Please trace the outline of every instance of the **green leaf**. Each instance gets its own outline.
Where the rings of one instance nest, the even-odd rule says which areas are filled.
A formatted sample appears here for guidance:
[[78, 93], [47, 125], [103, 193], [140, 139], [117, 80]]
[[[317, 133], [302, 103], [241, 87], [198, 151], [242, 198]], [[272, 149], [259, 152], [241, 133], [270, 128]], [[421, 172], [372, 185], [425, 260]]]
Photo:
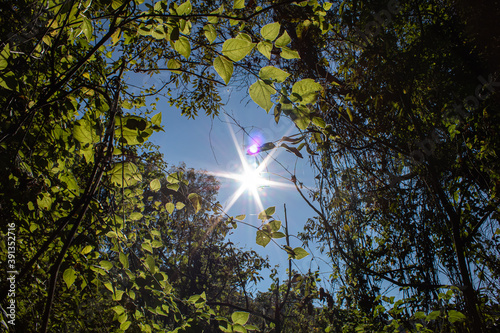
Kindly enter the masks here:
[[241, 221], [244, 220], [246, 217], [246, 215], [239, 215], [234, 218]]
[[154, 125], [161, 126], [162, 116], [161, 112], [157, 114], [151, 118], [151, 123]]
[[165, 207], [169, 214], [172, 214], [175, 208], [175, 205], [171, 202], [168, 203], [167, 204], [166, 202]]
[[39, 193], [37, 196], [37, 204], [40, 209], [46, 210], [49, 211], [54, 200], [48, 193]]
[[435, 320], [440, 316], [441, 312], [438, 310], [439, 311], [434, 311], [429, 314], [426, 319], [428, 321]]
[[177, 9], [177, 14], [180, 15], [188, 15], [190, 14], [192, 10], [192, 6], [190, 0], [188, 0], [180, 5]]
[[94, 128], [91, 120], [85, 117], [75, 122], [73, 129], [73, 135], [76, 140], [79, 141], [82, 146], [86, 146], [88, 144], [98, 143], [100, 139], [97, 134]]
[[92, 246], [90, 245], [88, 245], [84, 247], [80, 253], [83, 255], [90, 253], [92, 249]]
[[271, 42], [267, 41], [262, 41], [257, 44], [257, 48], [259, 52], [265, 56], [266, 58], [270, 60], [271, 58], [271, 52], [273, 48], [273, 46]]
[[157, 179], [155, 179], [150, 182], [150, 187], [151, 191], [157, 192], [155, 191], [157, 191], [161, 188], [161, 184], [159, 180]]
[[136, 221], [141, 219], [143, 218], [143, 214], [139, 212], [133, 212], [128, 216], [128, 220], [132, 221]]
[[124, 268], [126, 269], [129, 268], [129, 264], [128, 257], [125, 253], [121, 252], [119, 254], [119, 260], [123, 267]]
[[280, 54], [281, 57], [285, 59], [295, 59], [300, 58], [300, 56], [298, 52], [290, 49], [287, 47], [282, 47], [282, 51]]
[[239, 33], [236, 37], [236, 39], [240, 39], [245, 40], [251, 43], [252, 41], [252, 40], [251, 36], [245, 33]]
[[303, 105], [310, 104], [315, 104], [318, 93], [320, 91], [323, 89], [321, 85], [312, 79], [304, 79], [295, 83], [292, 88], [292, 94], [290, 98], [292, 102], [296, 102]]
[[264, 231], [260, 230], [257, 231], [256, 239], [256, 243], [264, 247], [269, 243], [271, 239], [268, 233]]
[[213, 25], [209, 24], [208, 24], [203, 27], [204, 32], [205, 36], [211, 45], [214, 42], [217, 37], [217, 33], [216, 30]]
[[280, 232], [273, 232], [271, 236], [273, 237], [271, 238], [275, 238], [278, 239], [282, 238], [286, 236], [284, 233]]
[[151, 253], [153, 253], [153, 249], [150, 243], [149, 242], [145, 242], [141, 244], [141, 247], [142, 249]]
[[309, 255], [309, 253], [302, 248], [298, 247], [297, 247], [293, 249], [293, 251], [295, 254], [294, 259], [301, 259]]
[[121, 187], [121, 186], [126, 187], [131, 186], [142, 180], [142, 175], [140, 174], [136, 165], [130, 162], [126, 162], [122, 163], [120, 162], [115, 164], [111, 171], [107, 174], [112, 178], [110, 178], [111, 182]]
[[234, 0], [233, 9], [244, 9], [245, 7], [245, 0]]
[[233, 69], [234, 67], [233, 62], [225, 57], [221, 56], [218, 56], [214, 61], [214, 67], [217, 73], [219, 74], [226, 84], [228, 84], [230, 80], [233, 73]]
[[188, 196], [188, 198], [191, 202], [194, 208], [196, 213], [201, 209], [202, 205], [201, 206], [202, 200], [202, 199], [198, 194], [194, 193], [190, 193]]
[[268, 112], [271, 108], [273, 106], [273, 102], [271, 100], [271, 95], [276, 93], [275, 87], [274, 89], [274, 84], [268, 84], [261, 80], [259, 80], [251, 85], [249, 89], [249, 94], [253, 101]]
[[291, 39], [287, 31], [283, 31], [285, 32], [275, 41], [275, 46], [281, 48], [285, 47], [289, 44], [291, 43]]
[[174, 43], [174, 49], [185, 58], [188, 59], [190, 55], [191, 51], [191, 47], [188, 38], [184, 36], [180, 36], [178, 40]]
[[271, 80], [280, 83], [285, 81], [288, 76], [290, 76], [290, 74], [284, 71], [273, 66], [267, 66], [262, 68], [259, 72], [259, 77], [263, 80]]
[[0, 80], [0, 86], [6, 89], [10, 90], [17, 91], [18, 87], [18, 83], [17, 78], [13, 72], [10, 71], [1, 75]]
[[[221, 15], [223, 13], [224, 9], [224, 5], [221, 5], [218, 9], [211, 12], [210, 14], [215, 15]], [[212, 24], [214, 24], [218, 23], [218, 17], [216, 16], [209, 16], [208, 18], [208, 22]]]
[[[275, 212], [275, 207], [273, 206], [271, 207], [269, 207], [263, 211], [258, 214], [258, 219], [262, 220], [262, 221], [266, 220], [270, 218], [272, 218], [272, 216]], [[281, 225], [281, 222], [280, 223]]]
[[464, 321], [466, 318], [466, 316], [460, 312], [455, 310], [449, 310], [448, 313], [448, 321], [449, 319], [450, 323], [454, 323], [458, 321]]
[[237, 311], [239, 312], [234, 312], [231, 316], [232, 321], [236, 324], [245, 325], [247, 322], [249, 318], [249, 313], [245, 312]]
[[67, 268], [64, 272], [63, 274], [63, 278], [68, 288], [70, 288], [73, 284], [76, 279], [76, 274], [75, 270], [71, 268]]
[[167, 63], [167, 68], [171, 70], [172, 73], [179, 74], [183, 72], [176, 70], [180, 68], [181, 68], [181, 63], [179, 60], [175, 59], [170, 59]]
[[5, 44], [5, 45], [1, 52], [0, 53], [0, 70], [4, 70], [8, 65], [8, 61], [6, 60], [10, 57], [10, 53], [9, 44]]
[[82, 31], [88, 40], [90, 41], [92, 37], [93, 32], [93, 28], [91, 20], [86, 17], [82, 15], [83, 19], [83, 20], [80, 27]]
[[263, 38], [270, 41], [274, 41], [278, 35], [281, 27], [280, 23], [276, 22], [268, 24], [261, 28], [260, 32]]
[[151, 273], [154, 274], [156, 269], [154, 256], [148, 255], [146, 259], [146, 263]]
[[329, 11], [331, 9], [332, 5], [333, 4], [329, 2], [325, 2], [324, 4], [323, 2], [323, 8], [325, 11]]
[[184, 208], [185, 206], [185, 204], [181, 202], [177, 202], [175, 207], [176, 207], [177, 210], [180, 210]]
[[254, 44], [246, 40], [239, 38], [231, 38], [233, 39], [226, 40], [223, 45], [222, 51], [223, 55], [236, 62], [241, 60], [254, 48]]
[[247, 332], [246, 328], [242, 325], [238, 324], [234, 324], [233, 327], [233, 332], [246, 333], [247, 333]]
[[[270, 221], [269, 224], [271, 226], [271, 230], [274, 232], [278, 231], [281, 227], [281, 221], [277, 220], [272, 220], [274, 221]], [[275, 207], [270, 207], [273, 208]]]
[[318, 117], [313, 117], [312, 122], [317, 126], [321, 128], [325, 128], [326, 127], [326, 123], [325, 122], [322, 118]]
[[105, 260], [103, 260], [99, 262], [99, 265], [103, 268], [107, 270], [110, 270], [113, 266], [113, 264], [109, 261]]

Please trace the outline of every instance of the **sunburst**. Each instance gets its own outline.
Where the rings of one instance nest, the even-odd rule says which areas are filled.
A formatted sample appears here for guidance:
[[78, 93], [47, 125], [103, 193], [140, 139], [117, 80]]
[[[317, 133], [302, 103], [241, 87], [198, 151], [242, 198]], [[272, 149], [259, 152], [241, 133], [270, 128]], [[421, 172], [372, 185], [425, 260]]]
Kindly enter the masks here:
[[269, 151], [266, 157], [260, 163], [256, 163], [249, 162], [251, 156], [260, 152], [259, 142], [254, 142], [247, 148], [245, 153], [239, 145], [232, 127], [228, 126], [232, 139], [234, 145], [237, 151], [241, 166], [241, 173], [215, 172], [211, 173], [216, 176], [237, 181], [240, 185], [238, 189], [230, 196], [224, 210], [228, 211], [246, 191], [254, 201], [260, 212], [264, 210], [259, 191], [269, 188], [294, 188], [293, 184], [270, 180], [267, 171], [269, 165], [278, 155], [278, 151], [276, 148]]

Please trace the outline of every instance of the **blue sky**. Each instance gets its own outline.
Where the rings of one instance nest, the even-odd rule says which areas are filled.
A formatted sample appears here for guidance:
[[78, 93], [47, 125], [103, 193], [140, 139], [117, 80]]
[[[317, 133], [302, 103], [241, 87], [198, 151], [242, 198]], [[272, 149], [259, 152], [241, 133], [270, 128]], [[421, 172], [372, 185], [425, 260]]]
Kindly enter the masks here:
[[[173, 166], [185, 162], [187, 167], [219, 174], [223, 173], [242, 174], [242, 164], [238, 152], [238, 148], [244, 151], [250, 146], [252, 138], [258, 138], [265, 142], [279, 140], [282, 136], [298, 133], [291, 121], [282, 118], [278, 126], [275, 122], [272, 114], [268, 114], [249, 99], [245, 92], [226, 92], [224, 98], [228, 100], [219, 117], [212, 118], [200, 113], [195, 120], [180, 115], [180, 110], [158, 102], [158, 111], [162, 112], [162, 122], [165, 132], [155, 133], [152, 138], [153, 143], [159, 145], [166, 161]], [[284, 183], [284, 186], [264, 186], [257, 191], [264, 208], [276, 206], [275, 218], [285, 223], [283, 205], [286, 204], [290, 234], [295, 235], [301, 231], [308, 217], [312, 217], [315, 213], [303, 200], [290, 181], [291, 175], [285, 168], [296, 175], [297, 179], [309, 187], [314, 187], [314, 180], [305, 150], [303, 160], [291, 153], [279, 148], [274, 156], [282, 165], [271, 160], [261, 175], [268, 180]], [[234, 216], [243, 214], [247, 216], [245, 222], [257, 226], [262, 225], [256, 216], [260, 211], [255, 198], [246, 190], [228, 210], [233, 195], [241, 186], [240, 182], [233, 179], [220, 177], [221, 184], [218, 199], [228, 214]], [[288, 266], [286, 253], [271, 242], [264, 248], [255, 243], [256, 229], [240, 224], [230, 237], [235, 244], [242, 248], [253, 249], [263, 256], [269, 256], [271, 265], [280, 265], [280, 278], [282, 282], [286, 277], [285, 270]], [[294, 269], [299, 269], [305, 274], [309, 268], [316, 271], [318, 263], [311, 263], [312, 255], [300, 260], [295, 260]], [[250, 165], [255, 164], [256, 158], [261, 162], [267, 154], [261, 153], [255, 156], [243, 155]], [[235, 118], [250, 134], [251, 138], [235, 125], [227, 124], [233, 122], [224, 112]], [[291, 247], [302, 246], [300, 242], [292, 237]], [[285, 239], [278, 239], [279, 244], [285, 244]], [[268, 288], [267, 280], [261, 288]]]

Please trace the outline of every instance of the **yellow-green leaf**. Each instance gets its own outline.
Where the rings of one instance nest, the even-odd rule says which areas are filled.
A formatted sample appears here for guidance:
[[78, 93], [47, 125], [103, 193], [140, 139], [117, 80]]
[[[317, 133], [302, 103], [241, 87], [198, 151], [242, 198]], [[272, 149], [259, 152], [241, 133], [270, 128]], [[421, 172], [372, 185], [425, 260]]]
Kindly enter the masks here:
[[257, 44], [257, 48], [260, 53], [264, 55], [267, 59], [270, 59], [271, 57], [271, 52], [273, 48], [273, 46], [271, 42], [267, 41], [262, 41]]
[[282, 47], [282, 52], [281, 50], [280, 56], [285, 59], [293, 59], [300, 58], [300, 56], [298, 52], [290, 49], [287, 47]]
[[68, 288], [71, 287], [76, 279], [76, 273], [73, 268], [68, 268], [64, 271], [63, 275], [63, 279], [65, 282]]
[[271, 80], [280, 83], [286, 80], [286, 79], [290, 74], [284, 71], [273, 66], [267, 66], [262, 68], [259, 72], [259, 77], [263, 80]]
[[174, 49], [185, 58], [188, 59], [190, 55], [191, 51], [191, 47], [188, 38], [184, 36], [180, 36], [178, 40], [174, 42]]
[[263, 81], [259, 79], [259, 80], [250, 86], [249, 91], [250, 96], [252, 100], [268, 112], [271, 108], [273, 106], [273, 102], [271, 100], [271, 95], [276, 93], [275, 87], [274, 89], [274, 84], [268, 84]]
[[234, 0], [233, 9], [244, 9], [245, 7], [245, 0]]
[[223, 45], [222, 51], [223, 55], [227, 56], [230, 59], [236, 62], [244, 58], [254, 48], [254, 44], [245, 39], [239, 38], [234, 38], [225, 41]]
[[159, 180], [157, 179], [155, 179], [150, 182], [150, 189], [155, 192], [157, 191], [161, 188], [161, 184]]
[[214, 61], [214, 67], [217, 73], [219, 74], [226, 84], [228, 84], [232, 76], [233, 72], [234, 66], [232, 61], [223, 56], [218, 56]]
[[281, 27], [280, 23], [276, 22], [265, 25], [260, 31], [263, 38], [270, 41], [274, 41], [278, 35]]
[[291, 39], [287, 31], [283, 31], [285, 32], [275, 41], [275, 46], [278, 47], [282, 48], [287, 46], [290, 42], [291, 44]]
[[214, 42], [217, 37], [217, 33], [216, 30], [213, 25], [209, 24], [208, 24], [203, 27], [204, 32], [205, 36], [211, 45]]

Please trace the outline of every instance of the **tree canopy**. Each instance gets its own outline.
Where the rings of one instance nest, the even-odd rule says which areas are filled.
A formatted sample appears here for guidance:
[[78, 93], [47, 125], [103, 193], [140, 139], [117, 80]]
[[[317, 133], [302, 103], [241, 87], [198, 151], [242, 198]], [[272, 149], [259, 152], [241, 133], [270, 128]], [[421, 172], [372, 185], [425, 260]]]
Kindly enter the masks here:
[[[436, 331], [487, 332], [499, 330], [500, 229], [499, 220], [500, 151], [499, 68], [498, 62], [500, 37], [493, 28], [500, 12], [495, 0], [473, 4], [462, 1], [273, 1], [28, 0], [19, 2], [5, 0], [0, 6], [0, 194], [2, 278], [0, 282], [1, 323], [7, 330], [27, 332], [312, 332]], [[283, 221], [277, 220], [275, 206], [257, 214], [262, 225], [255, 231], [257, 245], [275, 246], [288, 254], [287, 281], [279, 281], [276, 267], [271, 271], [269, 291], [251, 292], [269, 262], [253, 251], [237, 248], [226, 237], [232, 228], [247, 224], [244, 216], [228, 216], [217, 200], [218, 182], [215, 177], [182, 165], [174, 168], [148, 139], [163, 128], [157, 102], [170, 104], [187, 117], [196, 118], [201, 112], [215, 118], [222, 107], [221, 91], [227, 84], [245, 88], [249, 97], [278, 123], [287, 117], [295, 123], [297, 133], [265, 143], [258, 149], [263, 156], [273, 149], [284, 149], [298, 158], [308, 157], [318, 184], [310, 190], [294, 175], [290, 181], [314, 212], [298, 236], [303, 243], [328, 256], [332, 274], [323, 282], [316, 271], [295, 272], [291, 262], [309, 257], [303, 247], [291, 247], [285, 207]], [[134, 75], [160, 75], [157, 85], [135, 87]]]

